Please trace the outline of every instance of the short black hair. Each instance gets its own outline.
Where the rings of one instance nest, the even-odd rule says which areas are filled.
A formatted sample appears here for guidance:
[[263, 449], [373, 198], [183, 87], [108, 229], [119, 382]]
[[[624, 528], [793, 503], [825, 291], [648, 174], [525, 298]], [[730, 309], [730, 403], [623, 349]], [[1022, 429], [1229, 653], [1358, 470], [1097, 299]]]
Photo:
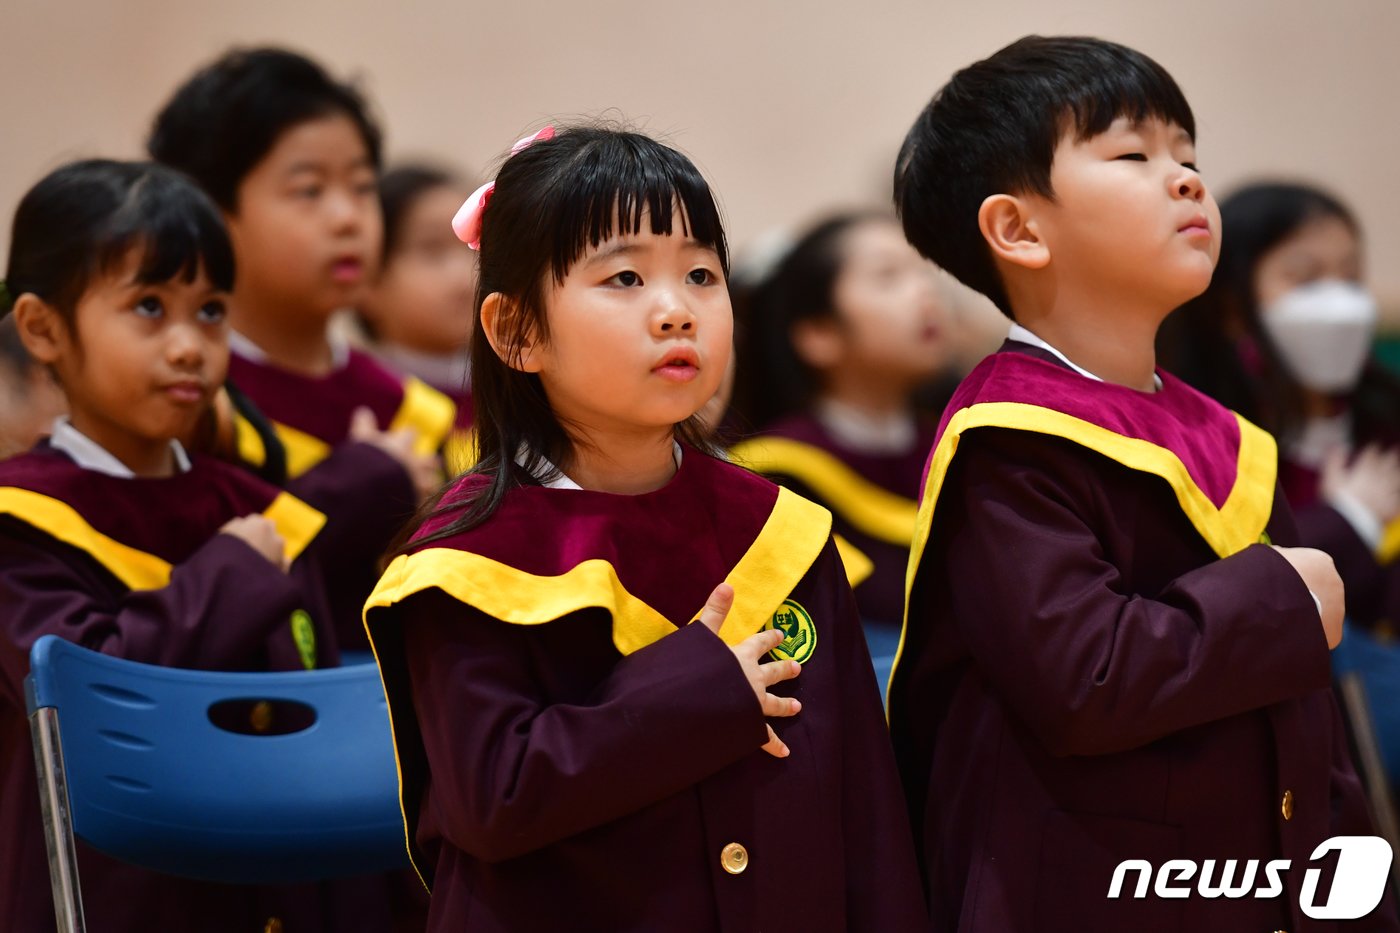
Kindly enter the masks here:
[[153, 159], [181, 170], [195, 179], [224, 211], [235, 211], [240, 184], [287, 130], [299, 124], [329, 116], [344, 115], [356, 124], [375, 170], [381, 166], [381, 133], [362, 94], [352, 85], [334, 80], [317, 62], [289, 50], [269, 47], [231, 50], [195, 74], [178, 89], [156, 117], [146, 148]]
[[1007, 316], [1013, 316], [1005, 289], [978, 225], [979, 207], [987, 197], [1001, 193], [1031, 193], [1053, 198], [1050, 174], [1056, 145], [1067, 130], [1083, 141], [1103, 132], [1120, 116], [1136, 121], [1155, 117], [1180, 126], [1195, 140], [1195, 118], [1182, 92], [1168, 72], [1147, 56], [1122, 45], [1098, 38], [1027, 36], [956, 73], [925, 107], [904, 140], [894, 171], [894, 200], [907, 237], [919, 252], [972, 288], [987, 295]]
[[219, 291], [233, 290], [235, 267], [232, 246], [217, 206], [190, 179], [168, 167], [146, 162], [122, 162], [98, 159], [73, 162], [49, 173], [23, 196], [14, 216], [5, 284], [7, 294], [0, 315], [6, 315], [20, 295], [31, 292], [49, 304], [71, 325], [80, 299], [95, 279], [117, 267], [134, 248], [143, 253], [136, 281], [151, 285], [177, 279], [192, 282], [201, 271]]

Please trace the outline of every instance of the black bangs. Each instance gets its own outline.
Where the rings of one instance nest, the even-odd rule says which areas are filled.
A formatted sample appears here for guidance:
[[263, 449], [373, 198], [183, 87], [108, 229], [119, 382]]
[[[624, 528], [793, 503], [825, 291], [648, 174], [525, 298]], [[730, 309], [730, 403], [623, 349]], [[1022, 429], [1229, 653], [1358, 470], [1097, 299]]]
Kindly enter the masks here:
[[[556, 190], [557, 199], [550, 266], [556, 281], [562, 281], [575, 261], [610, 238], [642, 232], [644, 222], [652, 234], [672, 236], [675, 216], [679, 214], [683, 234], [716, 251], [727, 277], [729, 270], [727, 244], [719, 212], [709, 186], [687, 157], [640, 134], [599, 132], [558, 168], [571, 179], [567, 190]], [[574, 130], [574, 134], [590, 135], [587, 130]]]
[[1066, 112], [1072, 118], [1078, 140], [1083, 141], [1106, 131], [1117, 117], [1125, 117], [1135, 123], [1154, 118], [1182, 127], [1194, 141], [1196, 132], [1193, 112], [1176, 82], [1163, 68], [1149, 58], [1119, 47], [1105, 45], [1096, 48], [1079, 63], [1083, 69], [1081, 73], [1060, 76], [1062, 80], [1068, 79], [1065, 96]]
[[44, 178], [25, 195], [15, 213], [6, 286], [13, 295], [33, 292], [71, 318], [80, 297], [96, 277], [113, 272], [135, 248], [143, 253], [135, 278], [144, 285], [180, 279], [190, 283], [202, 272], [218, 290], [232, 291], [235, 268], [232, 246], [217, 207], [190, 179], [172, 169], [151, 163], [86, 160], [63, 166]]
[[108, 268], [134, 247], [142, 250], [143, 256], [135, 280], [142, 284], [156, 284], [179, 279], [186, 283], [193, 282], [202, 271], [217, 290], [232, 291], [235, 277], [235, 261], [229, 237], [213, 204], [186, 184], [172, 185], [168, 177], [152, 175], [135, 186], [104, 235], [99, 263]]

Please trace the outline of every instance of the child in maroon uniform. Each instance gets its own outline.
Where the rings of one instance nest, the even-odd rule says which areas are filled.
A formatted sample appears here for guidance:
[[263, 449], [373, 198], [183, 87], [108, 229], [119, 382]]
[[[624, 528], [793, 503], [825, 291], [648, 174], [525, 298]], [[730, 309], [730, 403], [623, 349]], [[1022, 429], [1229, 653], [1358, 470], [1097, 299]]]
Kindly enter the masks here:
[[713, 456], [694, 415], [717, 391], [727, 364], [732, 328], [724, 235], [710, 189], [687, 158], [641, 135], [582, 127], [521, 142], [493, 185], [469, 199], [457, 221], [458, 235], [481, 250], [473, 366], [480, 462], [447, 492], [386, 572], [367, 607], [366, 624], [380, 663], [394, 724], [410, 853], [433, 892], [429, 929], [496, 931], [915, 931], [926, 926], [898, 784], [855, 607], [824, 509]]
[[[30, 647], [49, 632], [96, 650], [143, 662], [204, 669], [300, 669], [337, 662], [317, 545], [325, 517], [290, 495], [225, 462], [188, 454], [178, 439], [189, 436], [223, 380], [228, 354], [225, 308], [235, 275], [231, 246], [214, 205], [177, 172], [150, 164], [91, 161], [60, 168], [29, 191], [16, 212], [6, 280], [12, 299], [3, 308], [32, 357], [52, 370], [67, 397], [69, 413], [34, 450], [0, 463], [0, 757], [7, 765], [0, 773], [0, 915], [10, 930], [52, 930], [53, 912], [23, 690]], [[267, 901], [272, 892], [180, 880], [118, 864], [80, 845], [81, 877], [91, 931], [260, 929], [272, 913], [285, 918], [288, 901]], [[319, 929], [290, 921], [287, 929]]]
[[[450, 400], [418, 379], [406, 379], [337, 339], [329, 326], [333, 313], [353, 306], [362, 296], [381, 249], [381, 220], [376, 187], [381, 138], [361, 96], [301, 55], [277, 49], [232, 51], [195, 74], [177, 90], [158, 115], [147, 146], [153, 158], [183, 171], [201, 185], [224, 213], [238, 258], [239, 276], [230, 304], [231, 346], [229, 380], [271, 423], [296, 492], [326, 513], [345, 552], [337, 562], [344, 582], [335, 595], [336, 625], [343, 649], [365, 648], [359, 614], [382, 552], [420, 500], [442, 482], [437, 454], [456, 417]], [[269, 453], [259, 433], [241, 419], [238, 430], [239, 453], [250, 465], [261, 465]]]
[[[896, 164], [896, 199], [908, 238], [924, 255], [994, 300], [1015, 322], [1008, 343], [969, 374], [948, 406], [928, 467], [912, 556], [905, 632], [889, 695], [890, 721], [924, 867], [935, 931], [1330, 930], [1302, 914], [1304, 871], [1316, 846], [1333, 836], [1371, 833], [1329, 682], [1329, 650], [1341, 639], [1342, 586], [1329, 557], [1297, 544], [1295, 523], [1277, 486], [1277, 449], [1268, 434], [1155, 367], [1154, 336], [1166, 314], [1207, 287], [1219, 252], [1221, 217], [1197, 169], [1194, 115], [1171, 75], [1141, 53], [1097, 39], [1028, 37], [957, 73], [916, 119]], [[1119, 861], [1191, 862], [1182, 896], [1107, 897]], [[1292, 863], [1276, 896], [1208, 897], [1196, 892], [1251, 860]], [[1355, 928], [1396, 930], [1389, 903]]]

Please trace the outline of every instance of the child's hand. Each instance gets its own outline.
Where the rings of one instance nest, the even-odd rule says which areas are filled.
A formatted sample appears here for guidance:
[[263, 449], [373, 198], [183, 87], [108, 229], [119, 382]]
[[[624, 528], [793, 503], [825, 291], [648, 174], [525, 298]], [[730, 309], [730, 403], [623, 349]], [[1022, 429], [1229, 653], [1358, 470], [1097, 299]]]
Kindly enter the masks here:
[[1385, 449], [1373, 444], [1361, 449], [1354, 458], [1349, 459], [1345, 451], [1338, 450], [1329, 456], [1322, 469], [1320, 480], [1320, 488], [1324, 499], [1331, 499], [1340, 494], [1348, 496], [1368, 509], [1384, 527], [1400, 516], [1400, 452], [1393, 448]]
[[221, 527], [220, 533], [230, 535], [241, 540], [279, 569], [285, 573], [288, 568], [284, 540], [271, 520], [260, 514], [254, 514], [231, 519]]
[[399, 462], [409, 475], [420, 501], [434, 493], [442, 483], [443, 477], [440, 458], [434, 454], [420, 454], [414, 450], [417, 434], [410, 429], [402, 429], [392, 432], [379, 430], [376, 418], [370, 409], [362, 407], [353, 411], [348, 433], [349, 439], [375, 446]]
[[[779, 644], [784, 637], [778, 630], [764, 630], [753, 635], [731, 648], [760, 703], [765, 717], [786, 717], [795, 715], [801, 708], [800, 702], [793, 698], [776, 696], [768, 692], [767, 688], [779, 682], [795, 678], [801, 673], [801, 666], [795, 661], [777, 661], [760, 665], [759, 660]], [[721, 583], [711, 594], [698, 620], [717, 634], [733, 603], [734, 591], [728, 584]], [[760, 748], [775, 757], [787, 757], [791, 751], [768, 725], [768, 741]]]
[[1342, 624], [1344, 613], [1344, 586], [1331, 557], [1322, 551], [1310, 547], [1273, 547], [1298, 573], [1307, 587], [1320, 601], [1322, 622], [1329, 649], [1335, 649], [1342, 639]]

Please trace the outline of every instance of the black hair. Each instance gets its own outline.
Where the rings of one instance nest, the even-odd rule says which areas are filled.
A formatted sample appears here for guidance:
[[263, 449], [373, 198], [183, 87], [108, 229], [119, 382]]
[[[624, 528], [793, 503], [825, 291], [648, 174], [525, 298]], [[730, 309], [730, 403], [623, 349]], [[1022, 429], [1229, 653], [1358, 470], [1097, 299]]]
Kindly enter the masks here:
[[[468, 472], [486, 477], [489, 484], [478, 495], [445, 508], [461, 514], [425, 540], [437, 540], [476, 526], [490, 517], [511, 488], [542, 476], [546, 461], [561, 467], [570, 462], [573, 441], [549, 405], [538, 375], [517, 370], [505, 362], [518, 354], [527, 336], [547, 342], [549, 335], [545, 298], [552, 284], [562, 283], [574, 263], [606, 240], [650, 230], [655, 235], [673, 234], [673, 212], [678, 213], [683, 233], [716, 252], [726, 277], [730, 268], [722, 218], [710, 188], [689, 157], [640, 133], [600, 126], [580, 126], [562, 130], [505, 159], [483, 215], [473, 331], [481, 334], [481, 304], [495, 292], [510, 298], [511, 313], [496, 324], [502, 355], [485, 339], [472, 340], [470, 351], [478, 460]], [[715, 453], [704, 428], [693, 416], [675, 427], [680, 439], [706, 453]], [[434, 500], [419, 515], [440, 511]]]
[[762, 428], [785, 415], [807, 408], [821, 389], [820, 374], [807, 365], [794, 350], [791, 337], [792, 328], [800, 322], [835, 317], [834, 289], [848, 257], [847, 234], [864, 223], [892, 221], [886, 214], [874, 211], [835, 214], [814, 224], [790, 247], [773, 269], [743, 294], [736, 304], [736, 331], [741, 332], [733, 408], [741, 428]]
[[978, 214], [983, 200], [995, 194], [1036, 194], [1052, 199], [1051, 168], [1058, 141], [1070, 130], [1080, 142], [1102, 133], [1120, 116], [1136, 121], [1155, 117], [1182, 127], [1194, 140], [1195, 118], [1178, 85], [1162, 67], [1141, 52], [1098, 38], [1027, 36], [956, 73], [919, 115], [903, 142], [894, 171], [894, 200], [908, 239], [922, 254], [972, 288], [987, 295], [1009, 317], [1014, 315], [990, 250], [979, 229]]
[[[1303, 387], [1290, 373], [1263, 328], [1255, 287], [1255, 270], [1262, 257], [1311, 222], [1328, 218], [1340, 220], [1359, 237], [1360, 227], [1352, 212], [1335, 197], [1313, 186], [1282, 182], [1259, 182], [1240, 189], [1220, 203], [1223, 237], [1219, 260], [1209, 287], [1168, 317], [1158, 334], [1158, 352], [1163, 365], [1193, 386], [1276, 435], [1287, 435], [1302, 425], [1305, 417]], [[1259, 349], [1260, 371], [1248, 372], [1239, 354], [1238, 339], [1244, 336]]]
[[202, 272], [218, 290], [232, 291], [235, 268], [232, 247], [218, 209], [197, 186], [179, 172], [153, 163], [86, 160], [65, 165], [47, 175], [23, 196], [14, 215], [5, 283], [8, 296], [0, 307], [0, 315], [7, 315], [20, 295], [32, 293], [54, 308], [71, 328], [79, 300], [95, 279], [119, 266], [132, 249], [141, 249], [142, 257], [135, 280], [148, 285], [180, 278], [190, 283]]
[[236, 212], [239, 186], [289, 128], [313, 120], [338, 114], [351, 118], [359, 131], [376, 171], [381, 163], [381, 133], [363, 96], [354, 86], [334, 80], [320, 65], [303, 55], [280, 48], [233, 49], [196, 73], [178, 89], [156, 117], [146, 148], [153, 159], [175, 167], [192, 176], [225, 211]]
[[410, 163], [398, 166], [384, 173], [379, 180], [378, 190], [383, 213], [383, 258], [386, 262], [401, 245], [403, 226], [408, 214], [418, 200], [426, 193], [435, 189], [457, 184], [457, 178], [446, 170], [425, 164]]

